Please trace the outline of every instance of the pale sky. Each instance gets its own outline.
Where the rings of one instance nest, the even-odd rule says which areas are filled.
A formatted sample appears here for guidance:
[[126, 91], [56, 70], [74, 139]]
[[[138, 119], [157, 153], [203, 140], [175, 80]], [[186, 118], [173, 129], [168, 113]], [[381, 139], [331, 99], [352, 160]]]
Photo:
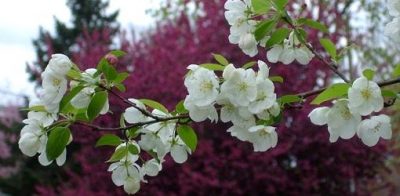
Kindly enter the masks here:
[[[54, 16], [65, 22], [69, 22], [70, 18], [70, 13], [65, 0], [36, 0], [32, 1], [22, 0], [0, 0], [0, 37], [0, 57], [1, 61], [0, 80], [0, 104], [12, 102], [22, 102], [15, 94], [33, 95], [33, 85], [28, 82], [28, 75], [25, 70], [27, 62], [33, 62], [35, 59], [35, 52], [32, 44], [32, 40], [38, 37], [39, 26], [43, 26], [47, 30], [54, 33]], [[151, 7], [158, 7], [158, 0], [110, 0], [109, 12], [119, 9], [120, 13], [118, 19], [124, 29], [135, 27], [146, 28], [153, 23], [153, 19], [144, 12]]]

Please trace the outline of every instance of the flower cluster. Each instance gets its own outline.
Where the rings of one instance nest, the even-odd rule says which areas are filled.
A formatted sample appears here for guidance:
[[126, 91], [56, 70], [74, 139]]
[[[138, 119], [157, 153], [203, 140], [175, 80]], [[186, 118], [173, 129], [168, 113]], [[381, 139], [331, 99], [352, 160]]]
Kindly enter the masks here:
[[256, 27], [257, 22], [255, 20], [251, 20], [252, 8], [251, 4], [251, 0], [244, 0], [246, 1], [238, 0], [227, 0], [224, 6], [227, 11], [225, 11], [225, 17], [229, 25], [231, 25], [230, 29], [229, 42], [233, 44], [238, 44], [244, 53], [252, 57], [258, 53], [257, 45], [259, 44], [254, 35], [254, 31]]
[[352, 138], [357, 132], [357, 135], [366, 146], [373, 146], [377, 144], [381, 136], [384, 139], [391, 139], [392, 133], [390, 119], [387, 115], [382, 114], [378, 116], [373, 116], [368, 119], [362, 120], [362, 116], [370, 116], [372, 112], [379, 112], [383, 109], [384, 103], [380, 87], [375, 82], [371, 81], [364, 77], [359, 77], [348, 90], [348, 99], [340, 99], [334, 102], [332, 107], [319, 107], [313, 110], [309, 115], [311, 122], [317, 125], [323, 125], [327, 124], [331, 142], [336, 142], [338, 138], [347, 139]]
[[[173, 160], [177, 163], [183, 163], [187, 160], [188, 154], [192, 154], [192, 151], [182, 140], [176, 132], [177, 126], [177, 120], [168, 120], [156, 122], [154, 117], [161, 119], [172, 117], [172, 114], [166, 113], [156, 109], [152, 110], [151, 115], [146, 114], [146, 106], [139, 100], [131, 98], [132, 99], [128, 99], [134, 106], [127, 108], [123, 114], [123, 118], [128, 124], [143, 123], [148, 123], [135, 131], [136, 136], [135, 137], [140, 135], [140, 140], [137, 142], [131, 139], [127, 142], [121, 144], [116, 148], [116, 152], [124, 148], [128, 149], [133, 147], [137, 151], [125, 150], [125, 157], [111, 164], [108, 170], [112, 172], [112, 179], [115, 185], [120, 186], [124, 185], [124, 189], [127, 193], [132, 194], [136, 193], [140, 188], [140, 182], [148, 182], [143, 178], [146, 176], [157, 176], [161, 169], [166, 155], [170, 153]], [[141, 159], [142, 165], [138, 165], [139, 156], [141, 150], [143, 150], [154, 157], [152, 159], [145, 161]]]
[[[252, 57], [258, 53], [258, 45], [265, 47], [267, 42], [271, 37], [267, 36], [258, 41], [254, 35], [258, 21], [251, 19], [255, 15], [250, 0], [228, 0], [225, 4], [225, 17], [231, 27], [230, 30], [229, 41], [233, 44], [238, 44], [244, 53]], [[308, 64], [313, 59], [314, 55], [304, 44], [300, 42], [294, 32], [291, 32], [288, 38], [281, 44], [274, 45], [267, 53], [267, 58], [270, 62], [275, 63], [279, 61], [285, 64], [290, 64], [295, 60], [304, 65]]]
[[267, 52], [267, 58], [269, 62], [275, 63], [279, 61], [285, 64], [289, 64], [293, 62], [295, 60], [301, 64], [306, 65], [311, 61], [314, 56], [314, 54], [304, 45], [299, 41], [295, 33], [292, 31], [287, 39], [284, 40], [283, 45], [281, 44], [274, 45], [272, 49]]
[[400, 41], [400, 1], [398, 0], [388, 0], [387, 5], [389, 12], [390, 15], [394, 17], [393, 20], [386, 25], [384, 30], [384, 34], [389, 37], [396, 41]]
[[[131, 153], [127, 150], [126, 155], [120, 160], [111, 164], [107, 170], [113, 173], [111, 177], [113, 182], [117, 186], [123, 186], [124, 190], [129, 194], [133, 194], [137, 192], [140, 188], [140, 181], [147, 182], [143, 179], [145, 175], [152, 176], [156, 176], [162, 168], [161, 163], [155, 159], [148, 160], [141, 167], [136, 163], [139, 159], [139, 155]], [[116, 149], [116, 151], [124, 148], [128, 148], [129, 145], [133, 145], [140, 153], [140, 148], [138, 144], [134, 141], [130, 141], [129, 144], [127, 143], [120, 144]]]
[[[197, 65], [188, 65], [189, 72], [185, 79], [185, 85], [189, 93], [186, 97], [184, 103], [185, 108], [189, 110], [189, 114], [192, 119], [197, 122], [203, 121], [208, 118], [212, 121], [218, 121], [218, 113], [215, 105], [217, 104], [220, 111], [220, 120], [223, 122], [232, 122], [233, 126], [227, 130], [231, 135], [243, 141], [248, 141], [252, 143], [255, 151], [265, 151], [277, 144], [277, 135], [274, 127], [266, 126], [267, 122], [280, 114], [280, 107], [276, 101], [276, 95], [274, 92], [274, 86], [271, 80], [269, 80], [269, 67], [262, 61], [258, 61], [259, 72], [255, 73], [252, 69], [235, 68], [231, 63], [224, 68], [221, 79], [212, 71]], [[222, 81], [221, 86], [219, 81]]]
[[[24, 154], [31, 157], [39, 153], [39, 162], [43, 165], [49, 165], [53, 161], [49, 161], [46, 154], [46, 146], [48, 138], [48, 129], [58, 118], [59, 104], [64, 95], [67, 90], [67, 80], [66, 75], [72, 66], [72, 63], [67, 56], [60, 54], [54, 54], [42, 75], [43, 82], [42, 83], [42, 95], [38, 102], [31, 101], [29, 105], [30, 108], [39, 107], [37, 108], [44, 107], [35, 111], [30, 111], [28, 114], [28, 118], [22, 121], [26, 124], [21, 131], [21, 136], [19, 142], [19, 147]], [[63, 165], [66, 158], [66, 148], [56, 159], [57, 165]], [[69, 142], [73, 139], [70, 136]]]

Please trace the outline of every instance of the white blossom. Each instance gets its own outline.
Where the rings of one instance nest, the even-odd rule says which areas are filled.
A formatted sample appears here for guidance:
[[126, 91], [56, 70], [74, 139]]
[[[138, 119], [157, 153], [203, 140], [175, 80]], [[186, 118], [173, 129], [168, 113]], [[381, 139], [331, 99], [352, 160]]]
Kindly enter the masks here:
[[20, 134], [21, 136], [18, 143], [19, 145], [20, 150], [26, 155], [31, 157], [35, 155], [41, 150], [41, 147], [47, 143], [47, 137], [45, 132], [41, 126], [39, 121], [35, 120], [33, 120], [28, 124], [23, 127]]
[[258, 52], [258, 48], [257, 47], [258, 43], [253, 33], [248, 32], [240, 36], [239, 42], [239, 46], [245, 54], [249, 55], [251, 57], [255, 56]]
[[372, 112], [378, 112], [383, 109], [384, 102], [383, 98], [381, 94], [381, 90], [379, 86], [375, 82], [371, 81], [364, 77], [360, 77], [354, 81], [353, 85], [348, 89], [349, 105], [350, 111], [353, 113], [357, 113], [363, 115], [368, 115]]
[[313, 110], [309, 115], [309, 117], [312, 123], [318, 125], [323, 125], [328, 124], [328, 131], [330, 134], [330, 139], [329, 137], [330, 142], [336, 142], [339, 137], [343, 139], [348, 139], [352, 138], [355, 134], [361, 121], [361, 117], [359, 114], [351, 113], [348, 107], [348, 100], [342, 99], [335, 102], [332, 108], [324, 107], [319, 107]]
[[254, 151], [257, 152], [263, 152], [271, 148], [274, 148], [277, 144], [278, 138], [277, 134], [275, 130], [277, 128], [270, 126], [258, 125], [249, 128], [248, 131], [251, 135], [250, 134], [249, 140], [253, 145]]
[[157, 176], [160, 170], [161, 172], [162, 168], [162, 164], [160, 163], [155, 159], [152, 159], [145, 162], [142, 168], [143, 169], [145, 174], [149, 176]]
[[[43, 72], [42, 75], [42, 80], [43, 78], [42, 84], [43, 90], [41, 100], [45, 107], [48, 112], [54, 113], [58, 112], [58, 107], [59, 103], [63, 97], [67, 89], [67, 81], [65, 77], [59, 75], [52, 72]], [[55, 108], [54, 105], [58, 105]]]
[[358, 137], [361, 138], [362, 142], [366, 145], [371, 147], [377, 144], [379, 140], [380, 136], [381, 137], [388, 140], [391, 139], [392, 135], [391, 123], [390, 122], [390, 117], [386, 116], [388, 115], [381, 115], [377, 116], [373, 116], [369, 119], [366, 119], [362, 121], [357, 132]]
[[[164, 144], [167, 144], [167, 142], [172, 140], [174, 136], [176, 125], [176, 121], [172, 120], [168, 121], [165, 121], [151, 124], [147, 126], [146, 127], [144, 130], [148, 130], [153, 133], [156, 133], [157, 135]], [[166, 114], [163, 112], [159, 110], [156, 109], [152, 111], [152, 114], [159, 117], [164, 118], [172, 117], [172, 115], [168, 114]]]
[[218, 79], [214, 72], [212, 71], [196, 65], [189, 65], [188, 69], [191, 69], [191, 73], [186, 77], [184, 83], [188, 91], [192, 98], [191, 100], [193, 104], [200, 107], [209, 105], [213, 103], [216, 99], [219, 93], [219, 84]]
[[49, 70], [50, 70], [56, 74], [61, 76], [65, 76], [71, 68], [72, 67], [72, 63], [68, 57], [62, 54], [53, 54], [46, 68], [45, 72], [49, 72]]
[[239, 68], [234, 70], [229, 74], [229, 78], [227, 78], [225, 82], [221, 85], [221, 94], [229, 99], [230, 102], [236, 106], [247, 106], [253, 101], [257, 98], [257, 85], [256, 81], [255, 72], [251, 69], [246, 69]]
[[140, 188], [140, 181], [142, 177], [140, 173], [140, 167], [132, 161], [130, 160], [121, 160], [121, 161], [114, 163], [109, 166], [108, 171], [112, 172], [112, 175], [111, 175], [113, 183], [117, 186], [123, 186], [126, 193], [131, 194], [135, 194]]
[[388, 0], [387, 3], [387, 7], [389, 11], [389, 13], [390, 15], [395, 17], [400, 16], [400, 1], [398, 0]]
[[171, 156], [175, 162], [180, 164], [186, 162], [188, 156], [188, 152], [189, 154], [191, 153], [190, 149], [186, 146], [179, 136], [177, 135], [171, 147], [171, 152], [170, 150]]
[[[131, 123], [145, 122], [149, 120], [148, 119], [146, 115], [141, 112], [141, 111], [134, 107], [130, 107], [126, 109], [123, 115], [126, 122]], [[144, 104], [138, 100], [132, 98], [127, 100], [133, 103], [139, 108], [143, 110], [146, 110], [146, 108]]]
[[196, 106], [191, 95], [187, 95], [184, 101], [184, 107], [189, 111], [189, 115], [192, 120], [196, 122], [200, 122], [206, 120], [207, 118], [211, 120], [213, 122], [217, 122], [218, 120], [218, 114], [215, 107], [214, 108], [214, 104], [204, 106], [200, 107], [201, 106]]
[[389, 37], [395, 41], [400, 42], [400, 16], [397, 17], [392, 20], [392, 21], [387, 24], [386, 25], [384, 29], [384, 35], [388, 36]]

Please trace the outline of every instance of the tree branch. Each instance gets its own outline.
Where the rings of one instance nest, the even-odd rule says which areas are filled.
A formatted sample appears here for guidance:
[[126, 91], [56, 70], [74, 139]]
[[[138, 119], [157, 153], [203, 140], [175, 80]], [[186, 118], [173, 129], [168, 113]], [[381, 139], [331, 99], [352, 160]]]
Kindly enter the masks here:
[[131, 124], [125, 127], [103, 127], [96, 125], [80, 121], [75, 122], [76, 124], [88, 127], [99, 130], [110, 131], [127, 130], [136, 127], [153, 124], [155, 123], [168, 121], [173, 120], [178, 120], [183, 119], [190, 118], [188, 114], [186, 114], [177, 116], [163, 118], [157, 117], [159, 118], [154, 120], [143, 122], [142, 122]]

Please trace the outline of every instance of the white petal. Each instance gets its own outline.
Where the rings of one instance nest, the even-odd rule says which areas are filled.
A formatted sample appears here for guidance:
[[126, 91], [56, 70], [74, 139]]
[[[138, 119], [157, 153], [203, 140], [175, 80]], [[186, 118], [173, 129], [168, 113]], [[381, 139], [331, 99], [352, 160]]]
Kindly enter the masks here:
[[127, 174], [127, 170], [125, 166], [122, 165], [118, 167], [112, 172], [112, 179], [113, 183], [117, 186], [121, 186], [125, 184], [124, 183], [128, 176]]
[[269, 62], [273, 63], [277, 63], [280, 58], [281, 55], [283, 51], [283, 47], [281, 45], [277, 45], [275, 46], [267, 52], [267, 58]]
[[49, 161], [47, 157], [46, 152], [42, 152], [39, 156], [38, 159], [39, 163], [44, 166], [47, 166], [51, 164], [52, 162], [53, 161]]
[[65, 163], [66, 159], [67, 152], [66, 147], [60, 156], [59, 154], [59, 157], [56, 158], [56, 162], [58, 166], [61, 166]]
[[323, 125], [327, 124], [328, 119], [327, 118], [327, 113], [329, 110], [329, 108], [327, 107], [317, 107], [319, 108], [315, 108], [313, 111], [312, 110], [308, 116], [313, 124], [318, 125]]
[[187, 159], [187, 152], [184, 146], [178, 145], [173, 145], [171, 149], [171, 155], [172, 157], [176, 163], [180, 163], [180, 164], [185, 162]]
[[140, 181], [136, 181], [136, 180], [130, 177], [129, 177], [124, 181], [123, 185], [124, 185], [123, 187], [125, 192], [129, 194], [134, 194], [138, 192], [140, 188]]
[[19, 145], [20, 150], [26, 155], [31, 157], [35, 155], [38, 151], [40, 147], [40, 143], [39, 138], [35, 135], [31, 133], [26, 133], [22, 135], [18, 143]]

